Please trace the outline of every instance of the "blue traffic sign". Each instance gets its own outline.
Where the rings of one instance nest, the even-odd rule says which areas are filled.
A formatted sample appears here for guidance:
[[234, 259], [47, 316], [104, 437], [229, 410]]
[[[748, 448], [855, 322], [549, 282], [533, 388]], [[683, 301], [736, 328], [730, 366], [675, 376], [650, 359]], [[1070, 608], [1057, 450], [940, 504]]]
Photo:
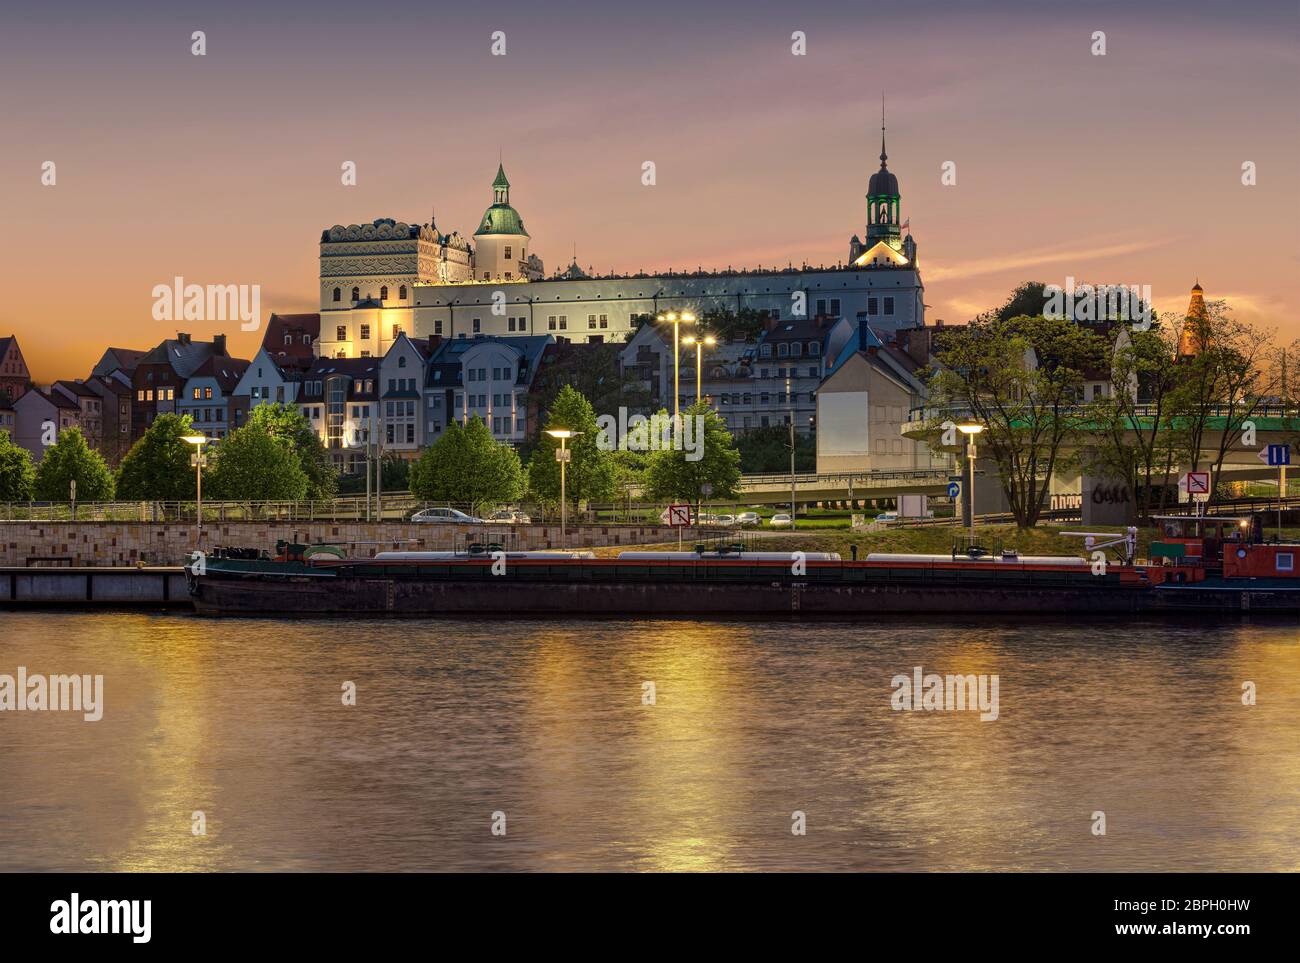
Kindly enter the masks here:
[[1268, 464], [1271, 466], [1286, 466], [1290, 464], [1290, 446], [1287, 444], [1270, 444], [1267, 446]]
[[947, 487], [947, 493], [949, 497], [956, 498], [960, 495], [961, 487], [959, 483], [955, 482], [951, 482]]

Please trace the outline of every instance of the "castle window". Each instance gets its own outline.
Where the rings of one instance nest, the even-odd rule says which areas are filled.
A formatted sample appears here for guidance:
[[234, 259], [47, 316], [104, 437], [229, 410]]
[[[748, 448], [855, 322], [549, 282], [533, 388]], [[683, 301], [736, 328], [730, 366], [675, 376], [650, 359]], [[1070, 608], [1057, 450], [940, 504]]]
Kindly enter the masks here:
[[353, 287], [351, 293], [351, 299], [354, 303], [360, 299], [359, 294], [359, 287]]
[[398, 367], [403, 368], [406, 366], [407, 358], [404, 356], [399, 356], [398, 361]]
[[341, 302], [341, 289], [337, 287], [333, 289], [332, 297], [334, 302]]
[[879, 314], [879, 299], [874, 297], [868, 299], [868, 315], [874, 316]]
[[305, 345], [311, 345], [311, 336], [305, 333], [302, 337], [302, 343]]
[[474, 318], [472, 323], [472, 327], [473, 333], [478, 334], [481, 330], [481, 322], [479, 318]]
[[388, 289], [386, 285], [381, 287], [380, 292], [380, 300], [388, 300]]
[[407, 288], [404, 284], [399, 287], [399, 300], [403, 300], [403, 301], [407, 299]]
[[342, 325], [336, 326], [336, 341], [347, 341], [347, 331], [346, 326]]
[[508, 261], [512, 256], [512, 250], [511, 246], [506, 245], [504, 249], [504, 256]]
[[889, 296], [883, 297], [884, 305], [884, 315], [891, 316], [894, 314], [894, 305], [895, 299]]
[[434, 333], [440, 336], [443, 332], [443, 321], [437, 318], [434, 322]]
[[401, 324], [393, 324], [392, 327], [392, 339], [395, 340], [399, 337], [402, 332]]
[[370, 339], [370, 324], [361, 324], [359, 335], [361, 340], [365, 341]]

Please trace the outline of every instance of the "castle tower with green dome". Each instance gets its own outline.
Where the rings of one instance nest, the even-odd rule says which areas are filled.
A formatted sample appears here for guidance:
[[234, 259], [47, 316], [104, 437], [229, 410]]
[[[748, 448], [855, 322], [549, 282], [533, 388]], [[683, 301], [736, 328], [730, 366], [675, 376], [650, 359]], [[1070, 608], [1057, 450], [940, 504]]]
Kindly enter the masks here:
[[519, 214], [510, 203], [510, 182], [500, 164], [493, 185], [493, 203], [486, 210], [475, 233], [474, 278], [480, 281], [525, 281], [541, 275], [541, 265], [531, 265], [527, 251], [530, 238]]

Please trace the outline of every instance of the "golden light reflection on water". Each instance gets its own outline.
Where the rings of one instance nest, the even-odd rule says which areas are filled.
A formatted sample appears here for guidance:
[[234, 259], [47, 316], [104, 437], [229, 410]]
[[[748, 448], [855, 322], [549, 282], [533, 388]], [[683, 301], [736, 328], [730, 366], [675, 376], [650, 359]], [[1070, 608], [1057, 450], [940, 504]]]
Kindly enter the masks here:
[[[0, 718], [0, 869], [620, 869], [709, 871], [727, 869], [1300, 869], [1300, 633], [1291, 625], [890, 623], [849, 625], [658, 622], [214, 622], [173, 616], [3, 613], [0, 670], [104, 672], [106, 711], [100, 724], [28, 712]], [[917, 665], [926, 673], [999, 675], [999, 719], [981, 723], [977, 713], [895, 712], [890, 679]], [[353, 710], [338, 704], [341, 679], [356, 679], [361, 700]], [[488, 817], [498, 808], [510, 815], [509, 837], [492, 837]], [[190, 834], [190, 813], [208, 812], [208, 836]], [[790, 834], [793, 811], [807, 812], [808, 836]], [[1106, 811], [1109, 835], [1093, 837], [1089, 817]], [[1240, 704], [1245, 680], [1258, 685], [1258, 705]], [[654, 682], [656, 705], [642, 705], [643, 682]]]

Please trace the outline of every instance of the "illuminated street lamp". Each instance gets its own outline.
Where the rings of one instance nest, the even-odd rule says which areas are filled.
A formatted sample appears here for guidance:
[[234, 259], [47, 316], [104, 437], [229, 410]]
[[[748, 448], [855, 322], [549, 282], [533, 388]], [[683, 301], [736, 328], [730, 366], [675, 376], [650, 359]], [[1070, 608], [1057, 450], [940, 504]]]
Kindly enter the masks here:
[[679, 381], [680, 323], [694, 324], [696, 320], [695, 316], [689, 312], [669, 312], [657, 316], [657, 320], [662, 323], [671, 323], [674, 328], [674, 425], [676, 425], [679, 414]]
[[974, 468], [976, 456], [976, 436], [985, 429], [980, 423], [971, 422], [957, 425], [958, 430], [967, 436], [967, 449], [966, 453], [968, 469], [967, 497], [969, 538], [970, 544], [974, 545], [975, 518], [974, 503]]
[[205, 461], [202, 451], [202, 446], [210, 440], [202, 434], [181, 436], [183, 441], [196, 446], [196, 452], [191, 457], [191, 462], [196, 468], [196, 499], [197, 533], [200, 538], [202, 533], [201, 471]]
[[571, 458], [572, 451], [566, 448], [567, 440], [582, 434], [568, 429], [547, 429], [545, 433], [560, 440], [560, 448], [556, 450], [555, 456], [561, 467], [561, 535], [562, 547], [567, 544], [566, 527], [567, 512], [566, 493], [566, 467]]
[[699, 337], [688, 335], [681, 341], [688, 346], [694, 345], [696, 349], [696, 373], [697, 395], [697, 406], [702, 400], [702, 348], [707, 345], [711, 347], [716, 344], [716, 339], [710, 335]]

